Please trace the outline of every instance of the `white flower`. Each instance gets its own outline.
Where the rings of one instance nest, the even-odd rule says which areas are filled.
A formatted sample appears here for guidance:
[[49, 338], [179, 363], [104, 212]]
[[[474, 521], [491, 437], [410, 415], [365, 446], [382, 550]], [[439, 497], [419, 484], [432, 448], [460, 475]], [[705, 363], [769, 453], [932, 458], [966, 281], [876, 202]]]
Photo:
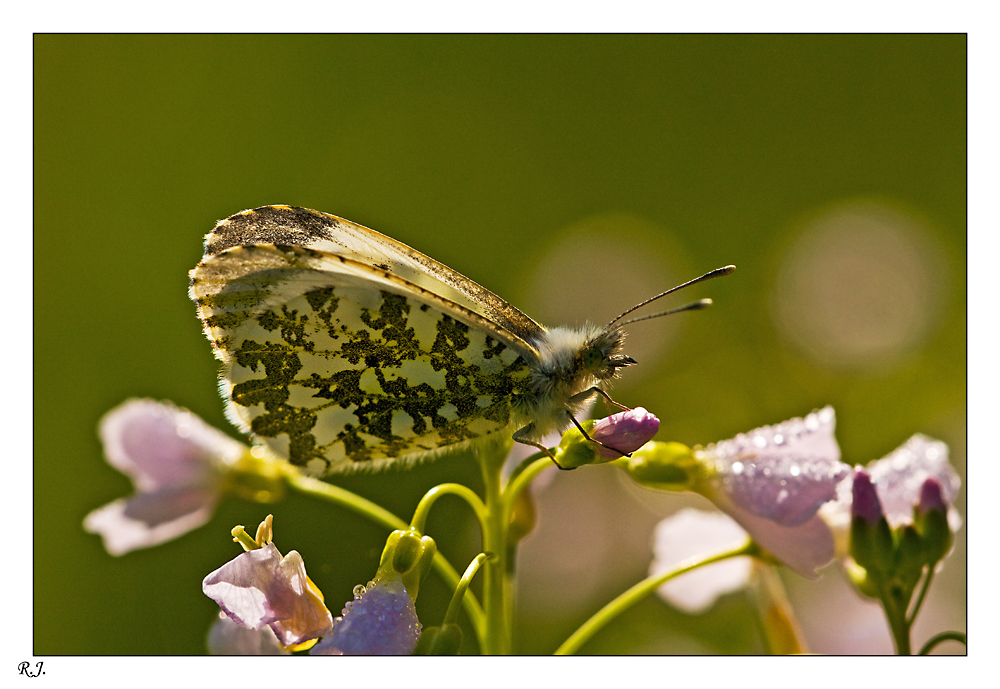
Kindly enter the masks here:
[[[679, 511], [656, 525], [653, 542], [654, 559], [650, 566], [650, 575], [655, 576], [677, 568], [686, 559], [735, 548], [745, 543], [749, 537], [746, 531], [727, 515], [687, 508]], [[669, 603], [686, 612], [693, 614], [704, 612], [723, 594], [741, 589], [748, 584], [752, 569], [751, 557], [743, 556], [704, 566], [669, 580], [658, 588], [658, 594]]]

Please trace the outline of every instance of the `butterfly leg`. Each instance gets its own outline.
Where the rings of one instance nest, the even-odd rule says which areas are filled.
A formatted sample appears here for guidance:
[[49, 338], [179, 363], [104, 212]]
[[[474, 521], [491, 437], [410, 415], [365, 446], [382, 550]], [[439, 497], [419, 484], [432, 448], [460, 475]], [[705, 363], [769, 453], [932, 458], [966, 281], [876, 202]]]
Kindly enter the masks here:
[[617, 402], [611, 398], [609, 394], [599, 387], [595, 386], [574, 395], [569, 400], [570, 403], [584, 402], [595, 394], [599, 394], [609, 403], [625, 411], [630, 411], [631, 409]]
[[586, 440], [593, 442], [603, 447], [618, 453], [624, 457], [631, 457], [631, 453], [625, 453], [600, 441], [593, 439], [577, 421], [571, 413], [570, 418], [575, 426], [579, 430]]
[[512, 435], [512, 439], [516, 442], [532, 446], [537, 448], [547, 455], [560, 470], [571, 470], [571, 468], [567, 468], [560, 465], [550, 450], [545, 446], [526, 437], [533, 428], [534, 424], [530, 424], [521, 428]]

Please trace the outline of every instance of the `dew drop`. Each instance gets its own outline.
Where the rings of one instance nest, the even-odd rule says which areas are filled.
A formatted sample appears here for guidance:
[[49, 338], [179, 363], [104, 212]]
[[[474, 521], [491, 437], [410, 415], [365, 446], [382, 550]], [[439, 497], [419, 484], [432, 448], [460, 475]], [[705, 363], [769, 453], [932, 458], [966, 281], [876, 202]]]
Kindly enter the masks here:
[[365, 592], [366, 594], [367, 589], [365, 585], [360, 584], [355, 586], [353, 590], [353, 594], [355, 599], [359, 599]]

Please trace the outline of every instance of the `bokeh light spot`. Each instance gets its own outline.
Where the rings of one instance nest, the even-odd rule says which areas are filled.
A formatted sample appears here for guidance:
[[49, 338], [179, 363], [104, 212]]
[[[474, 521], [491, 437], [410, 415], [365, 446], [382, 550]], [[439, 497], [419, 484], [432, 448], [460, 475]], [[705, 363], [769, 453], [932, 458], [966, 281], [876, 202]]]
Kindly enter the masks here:
[[820, 364], [838, 368], [869, 369], [892, 366], [925, 342], [944, 299], [947, 286], [946, 270], [933, 238], [922, 222], [913, 216], [882, 203], [858, 201], [837, 205], [812, 219], [802, 229], [781, 263], [772, 302], [774, 321], [780, 333], [798, 349]]

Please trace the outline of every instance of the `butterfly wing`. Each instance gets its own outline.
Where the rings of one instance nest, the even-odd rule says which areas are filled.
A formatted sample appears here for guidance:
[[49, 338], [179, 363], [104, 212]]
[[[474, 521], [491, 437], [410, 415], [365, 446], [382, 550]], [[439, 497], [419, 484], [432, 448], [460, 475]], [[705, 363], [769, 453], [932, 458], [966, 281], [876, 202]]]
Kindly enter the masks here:
[[529, 346], [542, 338], [545, 329], [513, 306], [483, 287], [439, 262], [383, 234], [332, 215], [308, 209], [286, 206], [266, 206], [236, 214], [219, 223], [206, 239], [205, 257], [219, 253], [231, 247], [264, 244], [288, 245], [309, 248], [346, 259], [398, 278], [478, 314]]
[[[529, 363], [537, 354], [525, 340], [460, 302], [445, 297], [438, 277], [418, 285], [402, 276], [422, 255], [373, 232], [372, 246], [388, 241], [381, 253], [357, 250], [331, 253], [315, 247], [336, 245], [331, 236], [358, 245], [366, 230], [353, 224], [346, 239], [331, 230], [333, 216], [281, 207], [267, 207], [264, 219], [279, 217], [282, 222], [259, 222], [235, 232], [230, 218], [208, 236], [205, 259], [191, 272], [191, 295], [223, 367], [221, 385], [230, 419], [284, 458], [314, 474], [413, 461], [443, 449], [471, 442], [511, 426], [512, 400], [528, 391]], [[434, 261], [436, 272], [468, 290], [473, 283]], [[384, 263], [379, 268], [367, 262], [373, 258]]]

